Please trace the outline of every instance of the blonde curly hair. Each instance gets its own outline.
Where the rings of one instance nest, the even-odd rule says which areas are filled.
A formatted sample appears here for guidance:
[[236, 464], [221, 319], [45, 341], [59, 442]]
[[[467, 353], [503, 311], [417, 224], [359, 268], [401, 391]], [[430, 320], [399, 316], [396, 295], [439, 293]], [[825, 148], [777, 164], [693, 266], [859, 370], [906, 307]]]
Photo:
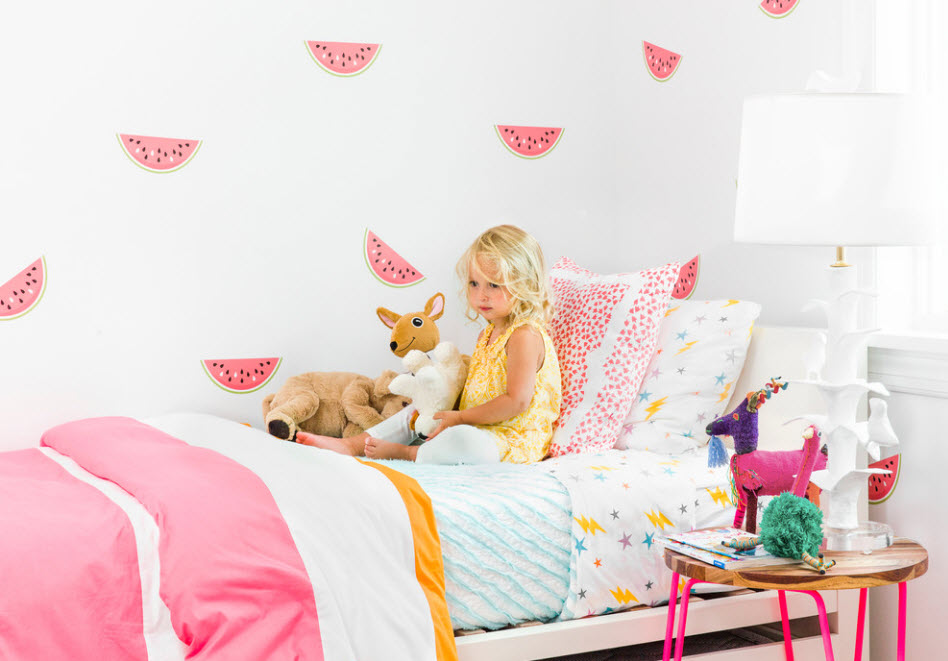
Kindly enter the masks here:
[[[507, 322], [514, 324], [524, 320], [532, 320], [544, 325], [553, 317], [553, 302], [546, 271], [544, 255], [536, 239], [522, 229], [512, 225], [501, 225], [488, 229], [478, 236], [457, 262], [456, 271], [462, 285], [462, 299], [467, 301], [467, 287], [472, 269], [477, 267], [477, 260], [481, 260], [489, 266], [496, 285], [506, 288], [513, 297], [513, 306]], [[468, 319], [477, 320], [478, 314], [468, 304], [465, 314]]]

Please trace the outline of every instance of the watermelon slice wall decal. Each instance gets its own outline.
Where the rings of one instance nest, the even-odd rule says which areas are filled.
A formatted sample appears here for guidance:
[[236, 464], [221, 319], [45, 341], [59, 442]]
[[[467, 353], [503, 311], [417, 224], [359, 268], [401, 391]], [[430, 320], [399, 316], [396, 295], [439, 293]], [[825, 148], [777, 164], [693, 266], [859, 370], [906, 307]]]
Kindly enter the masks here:
[[564, 132], [564, 128], [554, 127], [536, 127], [501, 125], [495, 125], [495, 130], [499, 138], [511, 153], [526, 159], [536, 159], [545, 156], [551, 152], [559, 142]]
[[659, 82], [666, 82], [674, 75], [682, 59], [680, 55], [645, 41], [643, 41], [643, 54], [647, 69], [652, 78]]
[[868, 478], [868, 502], [874, 505], [883, 503], [892, 495], [898, 483], [901, 469], [901, 454], [896, 454], [870, 464], [868, 468], [882, 469], [890, 472], [886, 474], [871, 474]]
[[403, 258], [394, 251], [373, 232], [366, 229], [363, 245], [363, 253], [367, 267], [378, 280], [384, 284], [394, 287], [409, 287], [422, 281], [426, 278]]
[[673, 289], [671, 296], [676, 299], [688, 299], [693, 295], [700, 271], [700, 255], [697, 255], [685, 264], [681, 266], [679, 277]]
[[764, 13], [772, 18], [783, 18], [789, 15], [798, 6], [798, 0], [763, 0], [759, 6]]
[[39, 302], [45, 291], [47, 279], [45, 257], [40, 257], [15, 276], [0, 287], [0, 320], [11, 320], [21, 317], [31, 311]]
[[358, 75], [367, 70], [375, 61], [381, 48], [381, 44], [314, 41], [305, 41], [304, 43], [311, 57], [325, 71], [333, 75], [343, 77], [350, 77]]
[[229, 392], [240, 394], [253, 392], [260, 389], [270, 381], [282, 362], [282, 358], [276, 357], [266, 358], [232, 359], [218, 360], [202, 360], [201, 364], [205, 372], [217, 386]]
[[176, 171], [188, 164], [197, 152], [202, 144], [202, 140], [166, 138], [125, 134], [116, 134], [123, 149], [132, 162], [149, 172], [164, 173]]

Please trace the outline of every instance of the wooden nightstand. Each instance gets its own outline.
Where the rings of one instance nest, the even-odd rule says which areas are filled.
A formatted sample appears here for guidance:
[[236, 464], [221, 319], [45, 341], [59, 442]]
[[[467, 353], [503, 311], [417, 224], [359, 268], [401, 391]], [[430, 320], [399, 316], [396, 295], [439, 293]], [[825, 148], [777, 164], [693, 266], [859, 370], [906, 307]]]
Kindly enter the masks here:
[[669, 602], [663, 660], [670, 661], [679, 577], [689, 578], [683, 589], [674, 660], [680, 661], [683, 652], [689, 595], [692, 585], [701, 582], [778, 591], [783, 627], [786, 659], [792, 661], [793, 653], [784, 591], [789, 590], [808, 594], [814, 598], [818, 609], [826, 659], [833, 661], [833, 653], [825, 606], [818, 590], [860, 589], [860, 596], [854, 660], [859, 661], [861, 657], [867, 593], [869, 587], [899, 583], [898, 661], [904, 661], [907, 582], [924, 574], [928, 567], [928, 554], [925, 548], [911, 540], [899, 538], [892, 546], [866, 554], [859, 552], [828, 552], [825, 557], [837, 563], [823, 575], [805, 565], [783, 565], [735, 570], [724, 570], [680, 554], [670, 549], [664, 551], [665, 564], [674, 572]]

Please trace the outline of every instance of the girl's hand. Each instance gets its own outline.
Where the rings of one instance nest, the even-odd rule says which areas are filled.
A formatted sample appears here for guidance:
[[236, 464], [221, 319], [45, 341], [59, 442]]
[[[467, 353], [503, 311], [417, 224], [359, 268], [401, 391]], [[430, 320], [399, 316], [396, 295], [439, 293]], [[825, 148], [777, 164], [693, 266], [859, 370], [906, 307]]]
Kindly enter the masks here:
[[461, 411], [440, 411], [433, 414], [432, 418], [441, 422], [431, 435], [429, 435], [427, 440], [433, 438], [443, 431], [443, 430], [456, 425], [464, 424], [462, 418]]

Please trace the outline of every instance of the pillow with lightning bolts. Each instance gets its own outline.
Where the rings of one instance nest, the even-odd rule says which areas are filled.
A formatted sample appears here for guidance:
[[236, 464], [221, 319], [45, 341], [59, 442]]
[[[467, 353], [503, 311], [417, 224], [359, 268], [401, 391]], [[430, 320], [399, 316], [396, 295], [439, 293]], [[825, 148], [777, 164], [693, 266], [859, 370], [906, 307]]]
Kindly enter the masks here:
[[640, 449], [672, 454], [705, 445], [709, 439], [704, 429], [708, 423], [722, 414], [729, 401], [744, 364], [754, 324], [762, 309], [757, 303], [733, 300], [685, 301], [672, 299], [669, 304], [660, 330], [658, 344], [615, 446], [619, 449]]

